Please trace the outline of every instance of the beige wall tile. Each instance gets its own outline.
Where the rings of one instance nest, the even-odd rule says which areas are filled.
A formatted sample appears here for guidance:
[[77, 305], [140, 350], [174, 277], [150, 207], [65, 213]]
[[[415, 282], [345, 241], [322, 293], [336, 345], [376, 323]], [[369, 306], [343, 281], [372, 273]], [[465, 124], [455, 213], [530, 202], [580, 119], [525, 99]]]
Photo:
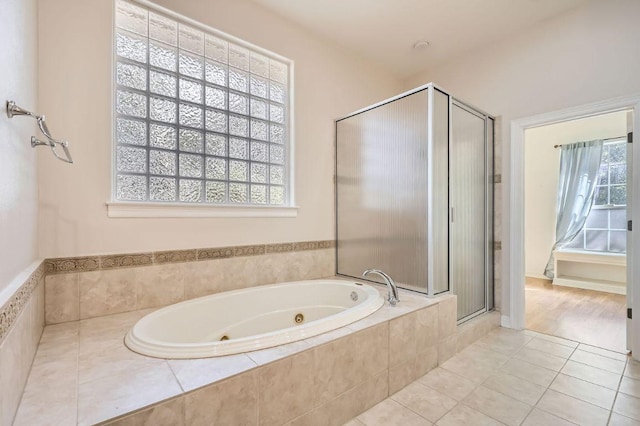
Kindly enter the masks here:
[[476, 341], [480, 338], [481, 331], [479, 331], [479, 324], [475, 323], [471, 319], [471, 321], [464, 324], [458, 327], [457, 334], [457, 352], [461, 351]]
[[356, 343], [359, 339], [356, 333], [336, 341], [326, 344], [314, 349], [316, 353], [316, 365], [315, 369], [317, 375], [315, 385], [317, 392], [318, 403], [323, 404], [333, 399], [338, 395], [367, 379], [367, 375], [363, 368], [363, 364], [371, 360], [359, 358], [360, 354]]
[[136, 296], [135, 271], [132, 267], [122, 269], [86, 272], [79, 273], [80, 301], [80, 319], [84, 319], [130, 311], [136, 309]]
[[439, 329], [438, 322], [438, 305], [433, 305], [417, 311], [417, 334], [416, 336], [417, 352], [424, 352], [429, 348], [438, 344], [438, 333]]
[[154, 406], [129, 416], [107, 423], [107, 425], [116, 426], [184, 426], [184, 397], [179, 397]]
[[405, 387], [418, 378], [418, 372], [416, 368], [416, 358], [389, 367], [389, 393], [392, 395]]
[[192, 426], [207, 425], [245, 425], [249, 426], [258, 424], [258, 378], [256, 372], [248, 372], [187, 394], [185, 398], [185, 424]]
[[226, 259], [217, 259], [213, 260], [209, 260], [193, 262], [184, 265], [183, 272], [184, 272], [185, 300], [196, 298], [220, 292], [226, 287], [225, 263]]
[[358, 349], [358, 355], [363, 359], [367, 358], [367, 362], [363, 363], [363, 367], [367, 374], [372, 375], [389, 368], [389, 360], [391, 348], [390, 343], [390, 326], [386, 323], [382, 323], [359, 332], [355, 334], [356, 338], [356, 345]]
[[383, 323], [350, 335], [333, 342], [315, 348], [316, 358], [316, 373], [317, 403], [322, 404], [334, 398], [338, 395], [369, 379], [378, 373], [388, 368], [389, 348], [389, 328], [388, 323]]
[[[323, 426], [332, 425], [339, 426], [384, 400], [388, 395], [388, 371], [385, 370], [368, 379], [364, 382], [349, 390], [342, 394], [338, 397], [291, 421], [287, 426]], [[353, 424], [361, 424], [357, 422]]]
[[389, 365], [392, 367], [414, 360], [417, 354], [417, 313], [410, 313], [410, 314], [394, 319], [389, 322], [389, 345], [390, 349], [389, 356]]
[[33, 320], [31, 329], [32, 331], [32, 344], [34, 348], [37, 348], [45, 325], [45, 283], [44, 285], [45, 278], [43, 276], [32, 294], [32, 320]]
[[0, 403], [1, 423], [9, 425], [13, 422], [23, 390], [27, 381], [31, 365], [36, 349], [33, 343], [32, 317], [33, 311], [31, 305], [34, 299], [30, 299], [27, 303], [18, 317], [9, 333], [0, 347]]
[[259, 425], [279, 425], [287, 422], [311, 410], [316, 403], [315, 372], [315, 351], [309, 350], [263, 367], [258, 371], [259, 381], [258, 387], [259, 393], [259, 410], [260, 416]]
[[136, 268], [135, 272], [136, 292], [136, 309], [141, 309], [159, 307], [169, 305], [184, 300], [184, 271], [187, 267], [183, 264], [168, 264], [153, 266]]
[[51, 275], [45, 277], [45, 312], [47, 324], [53, 324], [70, 321], [75, 321], [79, 319], [79, 274], [75, 273]]
[[457, 335], [454, 334], [440, 341], [438, 345], [438, 365], [442, 364], [451, 358], [456, 354], [457, 348]]
[[441, 340], [456, 333], [457, 313], [457, 300], [456, 296], [450, 295], [439, 297], [438, 310], [438, 339]]
[[416, 360], [416, 366], [417, 378], [426, 374], [430, 371], [438, 366], [438, 346], [434, 345], [427, 349], [426, 351], [418, 353]]

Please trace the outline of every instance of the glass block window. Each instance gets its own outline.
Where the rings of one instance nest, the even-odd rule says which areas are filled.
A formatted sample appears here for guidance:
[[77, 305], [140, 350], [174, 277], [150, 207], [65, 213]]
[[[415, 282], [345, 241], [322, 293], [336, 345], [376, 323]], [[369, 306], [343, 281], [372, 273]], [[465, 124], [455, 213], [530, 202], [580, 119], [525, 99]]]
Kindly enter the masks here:
[[214, 29], [208, 31], [186, 24], [177, 16], [168, 16], [132, 2], [117, 0], [115, 26], [115, 140], [114, 199], [118, 201], [189, 203], [221, 205], [289, 205], [289, 178], [290, 116], [289, 100], [292, 62], [276, 55], [229, 38]]
[[563, 248], [593, 251], [626, 253], [626, 180], [627, 176], [626, 163], [627, 144], [625, 138], [604, 144], [603, 152], [593, 204], [584, 227], [580, 232], [570, 243], [566, 244]]

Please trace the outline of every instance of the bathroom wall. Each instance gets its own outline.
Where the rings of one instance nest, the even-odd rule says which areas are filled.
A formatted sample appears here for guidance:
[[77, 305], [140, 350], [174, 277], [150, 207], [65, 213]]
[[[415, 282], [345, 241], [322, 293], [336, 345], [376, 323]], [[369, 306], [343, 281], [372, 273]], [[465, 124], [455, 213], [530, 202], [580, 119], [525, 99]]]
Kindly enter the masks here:
[[112, 0], [60, 0], [39, 2], [40, 106], [47, 114], [53, 134], [68, 139], [76, 164], [68, 166], [43, 155], [40, 159], [40, 256], [56, 257], [270, 243], [327, 240], [334, 237], [333, 183], [334, 119], [400, 91], [400, 82], [383, 70], [313, 36], [302, 29], [246, 0], [231, 1], [161, 0], [160, 5], [287, 57], [295, 61], [295, 185], [296, 204], [300, 207], [296, 218], [226, 218], [120, 219], [108, 218], [105, 204], [111, 197], [111, 140]]
[[[637, 53], [640, 42], [640, 29], [637, 24], [637, 18], [640, 14], [640, 2], [633, 0], [614, 0], [605, 2], [590, 1], [580, 7], [546, 21], [529, 29], [523, 29], [521, 35], [495, 41], [484, 48], [470, 51], [448, 64], [422, 72], [405, 80], [405, 90], [433, 80], [462, 99], [476, 105], [501, 118], [502, 150], [497, 153], [496, 165], [501, 174], [501, 183], [497, 185], [497, 217], [502, 218], [496, 225], [501, 232], [501, 275], [507, 278], [510, 251], [508, 243], [509, 215], [509, 193], [502, 188], [508, 188], [509, 182], [507, 157], [509, 157], [510, 125], [512, 120], [614, 97], [640, 92], [640, 57]], [[502, 300], [509, 300], [509, 287], [506, 282], [502, 290]], [[510, 307], [506, 303], [501, 312], [507, 315]]]
[[32, 149], [29, 142], [31, 136], [37, 133], [35, 121], [24, 117], [8, 118], [5, 113], [5, 100], [13, 100], [19, 105], [30, 110], [39, 110], [37, 95], [37, 0], [4, 0], [1, 5], [0, 24], [3, 33], [0, 51], [0, 160], [0, 425], [10, 425], [15, 415], [43, 327], [44, 319], [44, 287], [41, 263], [37, 258], [37, 179], [38, 173], [36, 160], [39, 150]]
[[[8, 0], [2, 2], [2, 12], [0, 16], [0, 26], [3, 30], [2, 47], [0, 53], [0, 144], [0, 296], [16, 276], [31, 264], [37, 258], [37, 181], [38, 173], [36, 161], [38, 151], [30, 147], [30, 137], [35, 134], [37, 128], [34, 120], [21, 117], [10, 119], [5, 115], [5, 100], [14, 100], [18, 105], [31, 110], [38, 110], [37, 87], [37, 13], [35, 0]], [[0, 306], [7, 298], [0, 297]]]
[[560, 158], [560, 149], [556, 149], [553, 145], [620, 136], [626, 134], [626, 111], [614, 113], [535, 128], [526, 130], [524, 147], [525, 159], [525, 276], [547, 279], [543, 274], [552, 247], [555, 241], [556, 211]]

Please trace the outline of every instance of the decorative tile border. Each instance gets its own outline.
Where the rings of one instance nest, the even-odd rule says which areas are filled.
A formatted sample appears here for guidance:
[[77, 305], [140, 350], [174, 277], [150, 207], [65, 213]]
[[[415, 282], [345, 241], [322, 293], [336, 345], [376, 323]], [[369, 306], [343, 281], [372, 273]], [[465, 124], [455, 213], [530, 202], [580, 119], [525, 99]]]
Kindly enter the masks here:
[[30, 299], [33, 292], [44, 275], [44, 263], [41, 263], [29, 277], [0, 310], [0, 344], [2, 343], [24, 307]]
[[44, 271], [46, 275], [76, 272], [82, 272], [158, 264], [175, 263], [236, 257], [242, 257], [278, 253], [335, 248], [335, 240], [325, 240], [323, 241], [313, 241], [273, 244], [223, 247], [138, 253], [108, 255], [85, 257], [55, 258], [44, 260]]

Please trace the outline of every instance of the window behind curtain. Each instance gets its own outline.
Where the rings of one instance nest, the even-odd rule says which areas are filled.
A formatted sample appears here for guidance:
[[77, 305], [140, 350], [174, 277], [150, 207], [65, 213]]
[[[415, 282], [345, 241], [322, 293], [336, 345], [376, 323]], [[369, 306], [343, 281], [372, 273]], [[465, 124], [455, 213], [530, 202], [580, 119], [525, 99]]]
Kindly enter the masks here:
[[571, 242], [565, 245], [563, 249], [573, 249], [604, 252], [615, 252], [622, 253], [626, 252], [626, 182], [627, 178], [626, 163], [626, 139], [620, 139], [604, 144], [603, 151], [593, 205], [584, 228]]

